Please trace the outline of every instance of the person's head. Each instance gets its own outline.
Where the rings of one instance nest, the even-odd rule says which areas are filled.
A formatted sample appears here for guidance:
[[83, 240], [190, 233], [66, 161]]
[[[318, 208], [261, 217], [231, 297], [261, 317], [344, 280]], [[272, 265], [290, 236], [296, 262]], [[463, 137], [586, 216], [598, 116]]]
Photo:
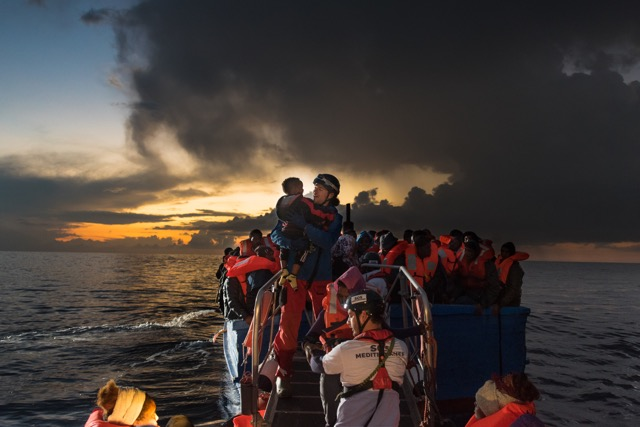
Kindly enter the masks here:
[[331, 249], [331, 253], [333, 258], [346, 257], [351, 257], [355, 256], [356, 250], [356, 239], [352, 235], [346, 234], [342, 234], [338, 239]]
[[345, 306], [348, 313], [348, 322], [355, 336], [368, 330], [380, 328], [384, 320], [385, 305], [381, 296], [376, 292], [372, 290], [362, 290], [354, 293], [350, 295]]
[[383, 255], [385, 255], [398, 243], [398, 239], [394, 236], [392, 232], [389, 232], [381, 236], [380, 241], [380, 250]]
[[403, 233], [403, 240], [408, 241], [406, 242], [411, 242], [414, 231], [411, 229], [405, 229]]
[[515, 246], [513, 242], [505, 242], [501, 247], [501, 256], [503, 259], [514, 255], [516, 251], [516, 250]]
[[366, 282], [358, 267], [351, 266], [334, 281], [334, 286], [337, 291], [339, 298], [342, 303], [345, 303], [349, 295], [359, 292], [366, 289]]
[[462, 241], [464, 238], [464, 234], [461, 230], [457, 229], [453, 229], [449, 232], [449, 236], [458, 238]]
[[270, 247], [262, 245], [260, 245], [255, 248], [255, 252], [257, 256], [269, 259], [269, 260], [274, 261], [275, 259], [275, 255], [273, 249]]
[[314, 186], [313, 195], [314, 203], [325, 206], [336, 206], [340, 203], [337, 197], [340, 192], [340, 182], [335, 176], [328, 174], [319, 174], [313, 181]]
[[[376, 252], [366, 252], [362, 257], [360, 261], [361, 266], [360, 268], [362, 273], [366, 273], [374, 271], [380, 269], [379, 264], [381, 264], [380, 255]], [[370, 266], [364, 267], [363, 265], [366, 264], [375, 264], [379, 266], [369, 267]]]
[[390, 232], [388, 231], [390, 230], [384, 229], [378, 231], [373, 234], [374, 238], [374, 243], [376, 244], [380, 244], [380, 240], [382, 236]]
[[304, 190], [302, 181], [296, 177], [290, 177], [285, 179], [282, 183], [282, 188], [284, 193], [288, 195], [292, 195], [303, 194]]
[[448, 248], [455, 252], [459, 249], [461, 248], [463, 241], [460, 235], [455, 236], [451, 235], [450, 238], [448, 245], [447, 244]]
[[480, 246], [478, 241], [465, 237], [464, 244], [465, 250], [464, 257], [467, 261], [471, 261], [476, 259], [480, 253]]
[[536, 387], [532, 384], [524, 373], [511, 373], [504, 376], [493, 375], [491, 380], [486, 381], [484, 385], [478, 390], [475, 397], [476, 403], [475, 414], [477, 418], [482, 418], [493, 414], [497, 412], [508, 404], [514, 402], [531, 402], [540, 398], [540, 394]]
[[416, 252], [419, 258], [425, 258], [431, 255], [431, 242], [430, 238], [424, 230], [417, 230], [413, 232], [412, 239], [413, 242], [416, 247]]
[[97, 406], [103, 409], [105, 415], [109, 415], [112, 411], [116, 403], [118, 396], [119, 388], [113, 379], [110, 379], [105, 386], [101, 387], [98, 392], [96, 402]]
[[224, 249], [224, 256], [228, 256], [233, 250], [233, 248], [229, 247], [228, 247]]
[[167, 427], [194, 427], [194, 425], [189, 419], [189, 418], [184, 415], [176, 415], [172, 417], [171, 417], [168, 422], [166, 426]]
[[373, 243], [373, 239], [371, 235], [366, 231], [362, 231], [362, 232], [358, 234], [357, 239], [356, 237], [357, 248], [359, 252], [363, 252], [367, 250], [372, 244]]
[[258, 229], [253, 229], [249, 234], [249, 240], [250, 242], [255, 251], [255, 249], [258, 245], [262, 244], [263, 235], [261, 231]]
[[118, 394], [113, 409], [107, 417], [107, 421], [114, 424], [131, 425], [157, 425], [156, 405], [154, 400], [146, 393], [139, 389], [131, 387], [118, 387]]

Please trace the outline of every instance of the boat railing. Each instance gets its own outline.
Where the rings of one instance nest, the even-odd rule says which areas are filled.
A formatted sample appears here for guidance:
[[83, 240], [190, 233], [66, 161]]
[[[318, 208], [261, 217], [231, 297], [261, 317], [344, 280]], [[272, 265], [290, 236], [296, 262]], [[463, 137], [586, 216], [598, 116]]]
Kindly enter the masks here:
[[[372, 269], [396, 269], [398, 273], [390, 288], [388, 298], [394, 293], [395, 288], [399, 286], [401, 322], [403, 328], [418, 326], [420, 331], [419, 335], [405, 339], [410, 352], [409, 363], [403, 386], [404, 396], [413, 402], [409, 406], [417, 425], [426, 427], [435, 425], [437, 407], [435, 401], [436, 344], [433, 332], [431, 305], [424, 290], [404, 266], [373, 264], [364, 264], [360, 267]], [[252, 377], [251, 397], [253, 403], [258, 401], [258, 382], [261, 364], [260, 355], [265, 353], [267, 358], [272, 351], [273, 341], [276, 332], [276, 321], [279, 310], [276, 288], [281, 275], [281, 271], [273, 276], [257, 293], [253, 319], [256, 326], [252, 327], [251, 346], [251, 372], [256, 373]], [[398, 304], [387, 304], [388, 318], [397, 323]], [[253, 404], [251, 411], [253, 415], [253, 426], [258, 427], [263, 422], [257, 411], [257, 404]], [[269, 332], [269, 348], [266, 353], [262, 352], [263, 334]], [[309, 319], [310, 325], [314, 319]]]

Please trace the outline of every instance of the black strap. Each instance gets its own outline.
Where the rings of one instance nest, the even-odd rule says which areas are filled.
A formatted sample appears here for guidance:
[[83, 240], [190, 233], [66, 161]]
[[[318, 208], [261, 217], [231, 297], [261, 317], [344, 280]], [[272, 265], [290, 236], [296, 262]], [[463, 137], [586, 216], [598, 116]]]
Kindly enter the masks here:
[[[386, 353], [384, 350], [386, 340], [377, 340], [379, 355], [379, 363], [371, 374], [361, 383], [357, 385], [349, 387], [344, 387], [343, 391], [336, 396], [336, 401], [343, 397], [346, 398], [363, 391], [373, 388], [373, 379], [380, 368], [385, 366], [385, 361], [390, 355], [394, 347], [395, 342], [395, 338], [393, 338]], [[392, 388], [399, 390], [395, 388], [396, 383], [392, 381]]]
[[322, 254], [322, 248], [318, 246], [317, 250], [318, 254], [316, 258], [316, 263], [315, 261], [314, 267], [311, 273], [307, 282], [308, 286], [307, 290], [308, 289], [310, 290], [317, 274], [319, 266], [320, 258]]
[[383, 397], [384, 389], [380, 389], [378, 394], [378, 398], [374, 410], [367, 421], [364, 425], [364, 427], [367, 427], [371, 421], [376, 412], [382, 398]]
[[[370, 379], [370, 381], [365, 382], [355, 386], [347, 387], [348, 386], [343, 387], [343, 391], [339, 394], [337, 400], [341, 397], [343, 398], [347, 398], [363, 391], [369, 390], [369, 389], [373, 388], [373, 383]], [[399, 393], [402, 387], [396, 382], [392, 380], [392, 389]]]

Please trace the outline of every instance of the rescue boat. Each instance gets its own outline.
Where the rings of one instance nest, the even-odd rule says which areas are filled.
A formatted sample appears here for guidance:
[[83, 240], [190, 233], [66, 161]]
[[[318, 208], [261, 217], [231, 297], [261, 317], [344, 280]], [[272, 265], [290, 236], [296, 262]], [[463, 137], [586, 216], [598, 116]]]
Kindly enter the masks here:
[[[410, 360], [401, 393], [401, 426], [463, 426], [473, 413], [475, 393], [493, 373], [523, 372], [527, 362], [525, 332], [529, 309], [525, 307], [503, 307], [496, 316], [487, 309], [478, 316], [473, 306], [455, 305], [432, 305], [423, 289], [404, 266], [366, 264], [362, 267], [380, 267], [400, 270], [391, 288], [398, 286], [401, 302], [387, 306], [390, 327], [403, 328], [422, 324], [422, 336], [405, 339], [410, 352]], [[293, 379], [294, 397], [280, 400], [275, 392], [271, 394], [265, 411], [258, 411], [258, 375], [253, 375], [252, 380], [242, 388], [243, 414], [250, 416], [251, 425], [267, 427], [324, 426], [324, 415], [319, 393], [319, 375], [311, 372], [304, 355], [300, 349], [294, 359], [296, 373]], [[274, 296], [280, 273], [276, 275], [258, 291], [253, 319], [260, 319], [261, 323], [252, 329], [250, 346], [252, 355], [269, 355], [271, 348], [266, 351], [260, 346], [271, 342], [277, 328], [277, 300]], [[260, 373], [263, 359], [251, 356], [251, 372]], [[298, 339], [302, 340], [311, 322], [305, 322], [304, 317]]]

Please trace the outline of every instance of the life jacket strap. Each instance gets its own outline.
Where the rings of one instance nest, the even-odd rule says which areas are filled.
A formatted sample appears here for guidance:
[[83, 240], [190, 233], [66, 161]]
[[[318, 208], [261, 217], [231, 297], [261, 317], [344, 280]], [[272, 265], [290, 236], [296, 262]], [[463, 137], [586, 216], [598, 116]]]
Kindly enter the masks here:
[[[343, 387], [343, 392], [339, 393], [337, 401], [341, 397], [345, 399], [359, 393], [373, 388], [373, 380], [368, 381], [364, 382], [355, 386], [347, 387], [348, 386]], [[401, 385], [394, 381], [392, 381], [392, 389], [399, 393], [401, 389]]]

